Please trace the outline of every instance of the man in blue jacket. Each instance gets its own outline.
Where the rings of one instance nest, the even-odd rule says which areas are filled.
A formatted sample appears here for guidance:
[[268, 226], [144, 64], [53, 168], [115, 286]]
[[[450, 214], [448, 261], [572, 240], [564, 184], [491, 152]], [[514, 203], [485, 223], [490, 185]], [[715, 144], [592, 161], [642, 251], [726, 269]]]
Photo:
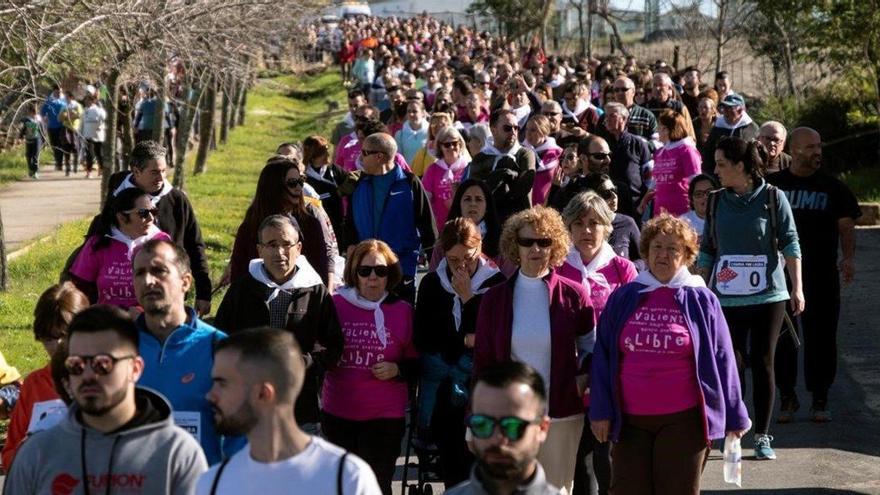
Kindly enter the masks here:
[[56, 170], [61, 171], [67, 148], [63, 135], [64, 127], [60, 119], [61, 113], [67, 108], [67, 101], [60, 86], [56, 84], [53, 88], [52, 92], [41, 108], [40, 113], [46, 123], [47, 132], [51, 148], [52, 146]]
[[205, 396], [212, 386], [211, 370], [213, 365], [214, 344], [227, 336], [200, 320], [194, 310], [185, 306], [186, 292], [194, 285], [188, 256], [182, 248], [169, 241], [148, 241], [136, 255], [133, 264], [135, 295], [144, 312], [136, 321], [140, 336], [139, 350], [144, 362], [144, 371], [137, 385], [153, 389], [166, 397], [171, 404], [175, 423], [191, 433], [198, 440], [205, 452], [209, 465], [215, 464], [244, 446], [244, 438], [222, 438], [216, 433], [213, 409]]
[[428, 197], [417, 177], [396, 165], [394, 159], [397, 152], [397, 146], [394, 138], [384, 132], [369, 135], [364, 141], [361, 152], [363, 171], [354, 190], [346, 224], [346, 245], [350, 249], [364, 239], [378, 239], [387, 243], [399, 258], [403, 274], [403, 280], [397, 290], [398, 296], [411, 302], [415, 299], [414, 278], [421, 248], [425, 250], [428, 257], [437, 237], [437, 230]]

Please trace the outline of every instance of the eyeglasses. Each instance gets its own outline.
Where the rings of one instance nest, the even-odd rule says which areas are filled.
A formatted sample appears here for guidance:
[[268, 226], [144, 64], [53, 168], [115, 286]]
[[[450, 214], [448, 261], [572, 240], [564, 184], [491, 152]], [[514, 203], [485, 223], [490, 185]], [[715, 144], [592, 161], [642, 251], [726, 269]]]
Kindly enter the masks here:
[[619, 190], [615, 187], [610, 187], [612, 188], [607, 188], [597, 191], [597, 194], [603, 199], [607, 200], [617, 195]]
[[536, 244], [541, 248], [548, 248], [552, 245], [553, 241], [551, 238], [529, 238], [517, 237], [516, 241], [519, 246], [529, 248]]
[[494, 434], [496, 425], [500, 428], [501, 434], [511, 442], [517, 442], [522, 438], [528, 426], [533, 425], [540, 424], [542, 419], [527, 420], [514, 416], [509, 416], [497, 418], [481, 414], [472, 414], [466, 418], [466, 424], [471, 431], [474, 437], [481, 439], [488, 439]]
[[138, 217], [145, 220], [150, 217], [156, 218], [159, 212], [158, 208], [140, 208], [123, 212], [127, 215], [134, 213], [138, 215]]
[[546, 112], [542, 112], [542, 115], [549, 117], [554, 117], [561, 114], [561, 112], [554, 112], [544, 111]]
[[383, 153], [383, 151], [377, 150], [372, 150], [362, 149], [361, 151], [361, 155], [365, 157], [378, 154]]
[[286, 186], [289, 188], [299, 187], [303, 187], [305, 183], [305, 179], [301, 177], [299, 178], [295, 178], [287, 179], [285, 182]]
[[461, 266], [462, 264], [466, 264], [470, 263], [474, 261], [478, 258], [480, 253], [475, 250], [472, 252], [467, 254], [464, 259], [460, 259], [452, 257], [447, 257], [447, 262], [448, 266], [453, 267]]
[[599, 160], [610, 159], [611, 155], [611, 153], [607, 152], [598, 152], [594, 153], [591, 153], [588, 155], [594, 159]]
[[449, 141], [451, 142], [447, 142], [441, 143], [441, 146], [447, 148], [453, 148], [460, 147], [460, 143], [457, 141]]
[[702, 199], [707, 197], [711, 191], [712, 190], [695, 190], [693, 194], [694, 198]]
[[624, 87], [626, 88], [618, 87], [614, 87], [613, 90], [614, 93], [624, 93], [630, 90], [634, 89], [635, 88]]
[[96, 375], [107, 375], [113, 371], [116, 363], [120, 361], [137, 357], [136, 355], [128, 355], [120, 357], [115, 357], [111, 355], [102, 353], [93, 356], [81, 355], [71, 355], [66, 358], [64, 365], [69, 375], [74, 376], [78, 376], [83, 374], [87, 365], [89, 366]]
[[780, 138], [771, 136], [759, 136], [759, 139], [764, 140], [765, 140], [770, 143], [774, 144], [778, 144], [783, 141]]
[[518, 131], [521, 128], [517, 125], [508, 125], [506, 124], [501, 126], [504, 131], [509, 133]]
[[282, 243], [278, 243], [272, 242], [270, 243], [259, 243], [258, 245], [263, 248], [272, 250], [276, 250], [280, 249], [284, 251], [287, 251], [298, 245], [300, 243], [288, 243], [290, 242]]
[[356, 270], [356, 272], [360, 277], [365, 278], [369, 277], [371, 273], [375, 273], [377, 277], [384, 278], [388, 276], [389, 272], [388, 266], [381, 265], [375, 266], [364, 265], [360, 265]]

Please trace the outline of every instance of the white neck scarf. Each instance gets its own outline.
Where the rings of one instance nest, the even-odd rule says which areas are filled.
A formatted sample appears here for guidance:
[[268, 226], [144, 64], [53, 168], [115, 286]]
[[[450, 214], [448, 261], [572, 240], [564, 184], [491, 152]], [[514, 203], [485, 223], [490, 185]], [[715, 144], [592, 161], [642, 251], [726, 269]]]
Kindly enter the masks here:
[[304, 256], [300, 255], [295, 263], [296, 269], [293, 276], [284, 283], [279, 285], [270, 278], [265, 268], [263, 260], [259, 258], [252, 259], [249, 264], [249, 274], [258, 281], [263, 283], [268, 287], [273, 290], [265, 301], [267, 304], [276, 298], [281, 291], [291, 291], [300, 288], [305, 288], [323, 284], [323, 281]]
[[151, 225], [146, 234], [134, 239], [131, 238], [116, 227], [111, 227], [111, 231], [108, 237], [124, 244], [127, 248], [127, 256], [129, 260], [132, 260], [134, 251], [158, 234], [162, 232], [156, 225]]
[[514, 140], [514, 144], [506, 153], [501, 151], [492, 144], [488, 144], [480, 151], [483, 153], [494, 156], [494, 160], [492, 168], [493, 172], [498, 162], [503, 156], [508, 156], [515, 160], [516, 158], [516, 154], [520, 149], [522, 147], [518, 141]]
[[616, 255], [613, 249], [607, 242], [604, 241], [599, 251], [585, 267], [580, 253], [573, 244], [568, 253], [566, 260], [569, 264], [581, 272], [582, 282], [585, 286], [592, 282], [603, 287], [610, 289], [610, 285], [604, 275], [597, 271], [609, 264]]
[[[161, 199], [170, 192], [174, 188], [167, 181], [163, 181], [163, 186], [158, 193], [153, 194], [153, 193], [146, 191], [152, 203], [155, 207]], [[140, 187], [132, 182], [133, 174], [129, 173], [120, 185], [114, 190], [113, 195], [115, 196], [126, 189]]]
[[450, 183], [454, 181], [454, 174], [466, 167], [468, 163], [461, 155], [458, 160], [451, 164], [447, 164], [444, 158], [439, 158], [436, 163], [443, 171], [444, 169], [443, 181]]
[[678, 289], [684, 287], [706, 287], [704, 280], [699, 276], [691, 274], [686, 267], [682, 266], [669, 282], [664, 284], [660, 282], [647, 270], [641, 271], [634, 281], [648, 286], [639, 292], [646, 293], [651, 292], [662, 287], [666, 287], [674, 289]]
[[387, 292], [381, 297], [379, 301], [370, 301], [360, 296], [355, 289], [351, 287], [344, 286], [337, 289], [337, 294], [353, 305], [359, 308], [373, 311], [375, 327], [377, 336], [384, 349], [387, 345], [387, 332], [384, 322], [384, 314], [381, 308], [381, 304], [388, 296]]
[[536, 147], [527, 141], [524, 142], [525, 147], [533, 150], [538, 158], [536, 165], [537, 171], [544, 171], [556, 168], [559, 164], [559, 158], [546, 163], [541, 158], [541, 153], [547, 151], [555, 149], [561, 151], [563, 149], [557, 146], [555, 138], [548, 136], [542, 144]]
[[327, 165], [322, 166], [320, 169], [315, 169], [313, 166], [309, 165], [306, 168], [306, 175], [318, 181], [326, 183], [332, 185], [336, 184], [324, 177], [324, 173], [325, 174], [329, 166]]
[[581, 114], [588, 109], [590, 104], [582, 99], [578, 98], [575, 110], [570, 109], [565, 101], [563, 101], [562, 106], [562, 110], [564, 115], [578, 121]]
[[405, 134], [415, 135], [426, 130], [428, 127], [428, 121], [423, 118], [420, 122], [420, 128], [416, 130], [412, 128], [409, 119], [405, 122], [401, 129]]
[[[462, 304], [460, 297], [454, 289], [448, 276], [447, 271], [448, 264], [445, 256], [439, 263], [436, 271], [443, 289], [454, 296], [453, 309], [453, 313], [456, 330], [460, 329], [461, 322]], [[490, 288], [481, 288], [482, 284], [500, 271], [495, 265], [487, 260], [481, 255], [478, 261], [478, 267], [476, 272], [471, 279], [471, 290], [475, 295], [485, 293]]]

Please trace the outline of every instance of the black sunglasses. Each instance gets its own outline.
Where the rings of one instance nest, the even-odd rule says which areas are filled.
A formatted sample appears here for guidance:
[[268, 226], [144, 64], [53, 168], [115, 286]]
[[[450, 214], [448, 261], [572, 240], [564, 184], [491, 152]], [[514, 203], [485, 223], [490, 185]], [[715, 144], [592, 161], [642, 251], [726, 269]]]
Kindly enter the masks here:
[[86, 366], [90, 366], [93, 372], [97, 375], [106, 375], [111, 373], [116, 363], [120, 361], [137, 357], [136, 355], [128, 355], [120, 357], [115, 357], [111, 355], [102, 353], [93, 356], [83, 355], [70, 355], [65, 359], [64, 366], [70, 376], [78, 376], [83, 374]]
[[619, 190], [615, 187], [610, 188], [602, 189], [596, 192], [600, 197], [606, 200], [617, 195]]
[[508, 132], [508, 133], [517, 131], [521, 128], [517, 125], [508, 125], [506, 124], [502, 126], [503, 131]]
[[635, 88], [626, 88], [614, 87], [613, 90], [614, 93], [624, 93]]
[[305, 183], [306, 182], [304, 178], [300, 177], [301, 178], [296, 178], [286, 179], [285, 183], [288, 188], [301, 187], [303, 187]]
[[536, 244], [541, 248], [548, 248], [552, 245], [553, 241], [551, 238], [529, 238], [517, 237], [516, 241], [519, 246], [524, 247], [531, 247]]
[[451, 148], [460, 146], [460, 143], [457, 141], [448, 141], [450, 142], [445, 142], [441, 143], [441, 146], [447, 148]]
[[151, 216], [155, 219], [160, 211], [156, 208], [138, 208], [140, 209], [130, 210], [124, 213], [127, 215], [134, 213], [138, 215], [138, 217], [145, 220]]
[[602, 160], [608, 158], [610, 159], [611, 155], [611, 153], [605, 152], [598, 152], [594, 153], [590, 153], [589, 156], [597, 160]]
[[481, 439], [488, 439], [494, 434], [496, 425], [500, 428], [501, 434], [506, 438], [512, 442], [517, 442], [522, 438], [528, 426], [541, 423], [542, 419], [528, 420], [513, 416], [498, 418], [481, 414], [472, 414], [466, 418], [466, 425], [471, 431], [474, 437]]
[[356, 272], [359, 276], [365, 278], [369, 277], [371, 273], [375, 273], [377, 277], [384, 278], [388, 276], [389, 272], [388, 266], [381, 265], [375, 266], [363, 265], [357, 266]]
[[366, 157], [367, 156], [375, 155], [378, 154], [383, 153], [383, 151], [377, 150], [370, 150], [362, 149], [361, 151], [361, 155]]

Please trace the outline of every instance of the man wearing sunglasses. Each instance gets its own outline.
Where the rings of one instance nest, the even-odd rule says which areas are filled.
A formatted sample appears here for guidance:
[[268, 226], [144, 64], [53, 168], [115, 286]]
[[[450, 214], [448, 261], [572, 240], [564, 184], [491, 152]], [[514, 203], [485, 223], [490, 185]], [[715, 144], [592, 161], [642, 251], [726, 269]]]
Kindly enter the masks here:
[[[109, 190], [114, 197], [126, 189], [137, 187], [149, 193], [153, 206], [159, 210], [154, 222], [161, 230], [169, 235], [175, 243], [185, 250], [191, 263], [190, 268], [195, 286], [195, 308], [199, 315], [209, 315], [211, 308], [212, 284], [200, 228], [193, 208], [186, 195], [178, 189], [173, 188], [166, 178], [168, 167], [165, 148], [156, 141], [145, 140], [137, 144], [132, 151], [130, 162], [130, 171], [123, 171], [112, 175], [109, 180]], [[100, 226], [100, 214], [93, 220], [87, 235], [96, 235]], [[78, 251], [69, 259], [71, 263]]]
[[64, 363], [67, 375], [65, 384], [73, 399], [67, 417], [55, 427], [35, 434], [22, 444], [5, 480], [4, 493], [23, 495], [58, 493], [192, 493], [199, 477], [208, 467], [202, 451], [190, 434], [173, 424], [170, 404], [161, 396], [135, 385], [144, 370], [144, 360], [138, 354], [138, 331], [124, 310], [106, 305], [95, 305], [74, 316], [68, 328], [67, 345], [69, 354]]
[[521, 146], [518, 137], [520, 128], [516, 114], [510, 110], [503, 109], [493, 112], [490, 116], [490, 128], [493, 140], [491, 145], [487, 144], [480, 153], [476, 155], [468, 166], [464, 179], [473, 178], [487, 182], [493, 194], [501, 222], [515, 213], [530, 207], [532, 190], [536, 171], [537, 156], [532, 149]]
[[472, 396], [471, 414], [466, 421], [476, 457], [476, 462], [469, 480], [447, 491], [447, 495], [495, 495], [515, 493], [525, 495], [559, 495], [561, 491], [546, 481], [543, 469], [536, 458], [550, 428], [550, 419], [547, 415], [547, 400], [544, 382], [540, 374], [533, 368], [521, 362], [509, 361], [485, 368], [478, 376]]
[[437, 230], [429, 199], [419, 179], [411, 172], [405, 170], [396, 163], [397, 146], [393, 137], [386, 133], [378, 132], [365, 137], [361, 151], [361, 162], [363, 170], [355, 187], [345, 225], [344, 243], [350, 253], [356, 244], [365, 239], [378, 239], [386, 242], [400, 259], [403, 279], [395, 292], [402, 298], [412, 303], [415, 299], [415, 277], [420, 251], [424, 251], [429, 260], [437, 235]]
[[318, 400], [319, 382], [325, 369], [336, 365], [343, 352], [343, 336], [332, 299], [320, 276], [302, 254], [302, 245], [299, 227], [292, 218], [286, 215], [272, 215], [263, 220], [257, 232], [257, 249], [260, 257], [250, 261], [248, 275], [233, 282], [219, 307], [214, 324], [231, 335], [249, 328], [269, 326], [273, 328], [285, 329], [293, 334], [306, 351], [303, 355], [306, 366], [304, 384], [296, 404], [296, 417], [303, 430], [311, 434], [320, 434]]
[[189, 271], [190, 264], [185, 251], [171, 242], [154, 240], [146, 242], [133, 259], [134, 290], [137, 300], [144, 312], [135, 322], [139, 335], [139, 351], [146, 364], [138, 384], [157, 391], [171, 402], [175, 423], [184, 427], [199, 441], [210, 464], [218, 463], [224, 454], [228, 456], [242, 447], [245, 441], [240, 438], [223, 438], [216, 433], [211, 407], [205, 396], [211, 385], [210, 371], [213, 364], [213, 347], [219, 341], [226, 338], [226, 334], [203, 322], [193, 310], [185, 305], [186, 292], [192, 287], [192, 275]]

